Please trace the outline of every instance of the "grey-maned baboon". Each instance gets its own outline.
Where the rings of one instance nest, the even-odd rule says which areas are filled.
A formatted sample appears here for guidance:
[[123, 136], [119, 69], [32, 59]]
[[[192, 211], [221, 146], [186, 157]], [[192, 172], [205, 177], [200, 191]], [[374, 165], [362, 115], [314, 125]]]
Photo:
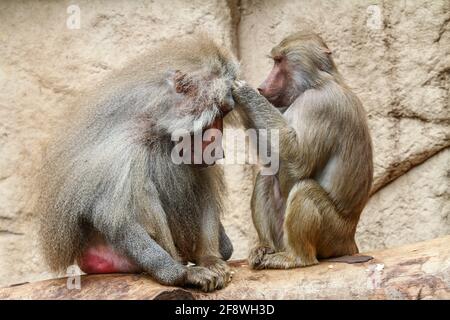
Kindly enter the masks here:
[[[74, 128], [52, 145], [39, 185], [40, 191], [36, 211], [42, 213], [40, 237], [47, 262], [53, 270], [62, 270], [76, 261], [84, 272], [93, 273], [145, 271], [161, 284], [198, 287], [208, 292], [226, 286], [231, 272], [225, 261], [230, 258], [233, 249], [220, 221], [224, 188], [221, 169], [217, 166], [206, 166], [203, 160], [197, 165], [173, 163], [171, 153], [175, 143], [170, 136], [177, 130], [183, 129], [194, 134], [194, 123], [200, 124], [201, 131], [211, 128], [222, 129], [222, 118], [235, 107], [230, 88], [237, 76], [238, 65], [231, 53], [204, 36], [194, 36], [186, 39], [170, 41], [139, 58], [95, 88], [91, 98], [87, 99], [87, 110], [75, 123]], [[194, 262], [196, 266], [187, 266], [186, 262]], [[210, 142], [202, 142], [203, 150]]]

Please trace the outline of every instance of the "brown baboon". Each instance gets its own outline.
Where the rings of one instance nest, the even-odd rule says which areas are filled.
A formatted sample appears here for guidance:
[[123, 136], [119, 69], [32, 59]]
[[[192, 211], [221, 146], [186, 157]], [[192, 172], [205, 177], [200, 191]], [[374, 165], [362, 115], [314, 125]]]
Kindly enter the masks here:
[[372, 182], [373, 173], [371, 140], [364, 110], [356, 95], [346, 86], [333, 61], [330, 50], [318, 35], [298, 33], [286, 38], [270, 52], [275, 65], [267, 78], [258, 89], [261, 94], [242, 82], [236, 82], [233, 91], [233, 95], [249, 127], [279, 129], [279, 151], [280, 169], [276, 175], [257, 175], [252, 200], [252, 216], [259, 238], [259, 245], [250, 252], [249, 263], [254, 268], [290, 268], [317, 264], [317, 259], [354, 254], [358, 252], [354, 237], [360, 214], [368, 198]]
[[[198, 165], [174, 163], [171, 153], [177, 141], [173, 141], [173, 132], [183, 129], [190, 135], [199, 133], [194, 124], [200, 128], [200, 134], [211, 128], [222, 129], [222, 118], [235, 107], [231, 92], [231, 86], [237, 75], [238, 65], [232, 54], [204, 36], [194, 36], [187, 39], [172, 41], [139, 58], [95, 88], [92, 98], [87, 99], [87, 110], [76, 123], [73, 129], [51, 147], [40, 183], [40, 193], [36, 211], [42, 213], [40, 236], [45, 256], [52, 270], [62, 270], [76, 261], [86, 273], [133, 272], [144, 271], [162, 284], [198, 287], [206, 291], [223, 288], [229, 280], [230, 272], [225, 260], [229, 259], [233, 249], [220, 221], [224, 188], [221, 168], [207, 164], [202, 157]], [[203, 142], [200, 154], [215, 138]], [[197, 150], [191, 154], [192, 159], [199, 154]], [[196, 263], [193, 267], [186, 266], [187, 262]]]

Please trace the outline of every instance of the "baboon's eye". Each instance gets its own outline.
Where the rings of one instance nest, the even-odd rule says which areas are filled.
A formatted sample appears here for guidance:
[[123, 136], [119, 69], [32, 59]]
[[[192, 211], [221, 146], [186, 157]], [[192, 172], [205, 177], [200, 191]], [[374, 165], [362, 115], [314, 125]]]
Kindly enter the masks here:
[[282, 62], [282, 56], [274, 56], [273, 59], [274, 63], [277, 64]]

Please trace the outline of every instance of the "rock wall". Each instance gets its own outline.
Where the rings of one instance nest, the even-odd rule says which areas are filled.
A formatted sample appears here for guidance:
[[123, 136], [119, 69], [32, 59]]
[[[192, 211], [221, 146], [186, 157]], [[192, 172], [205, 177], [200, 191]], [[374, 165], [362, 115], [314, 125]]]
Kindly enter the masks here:
[[[450, 3], [446, 1], [290, 1], [239, 1], [235, 0], [195, 1], [50, 1], [3, 1], [0, 6], [0, 285], [37, 279], [49, 276], [39, 256], [35, 239], [35, 215], [28, 205], [33, 196], [31, 183], [40, 165], [44, 147], [56, 128], [70, 119], [70, 106], [76, 98], [112, 71], [120, 68], [128, 61], [161, 41], [206, 29], [221, 43], [232, 48], [241, 60], [243, 78], [256, 86], [270, 69], [271, 63], [265, 56], [273, 45], [293, 31], [308, 29], [319, 32], [332, 50], [339, 69], [366, 106], [373, 137], [375, 156], [375, 176], [374, 193], [364, 212], [358, 229], [357, 240], [363, 250], [389, 247], [450, 233], [450, 103], [449, 99], [450, 55]], [[229, 191], [229, 201], [224, 216], [226, 228], [235, 245], [235, 258], [244, 258], [254, 234], [250, 219], [249, 202], [254, 174], [251, 166], [235, 166], [225, 167]], [[74, 12], [69, 6], [75, 4], [80, 10], [80, 29], [74, 29], [70, 22]]]

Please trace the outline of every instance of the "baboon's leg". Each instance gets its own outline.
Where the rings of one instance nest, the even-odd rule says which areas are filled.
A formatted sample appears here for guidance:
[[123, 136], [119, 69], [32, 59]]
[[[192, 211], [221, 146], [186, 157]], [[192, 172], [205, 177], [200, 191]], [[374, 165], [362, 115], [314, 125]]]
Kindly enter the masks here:
[[226, 233], [224, 228], [222, 224], [220, 224], [220, 228], [219, 233], [220, 231], [219, 238], [219, 250], [221, 255], [224, 260], [228, 260], [231, 258], [233, 251], [233, 246], [231, 242], [231, 241]]
[[265, 255], [282, 249], [283, 232], [284, 206], [284, 202], [281, 196], [277, 178], [273, 176], [264, 176], [259, 173], [256, 179], [251, 201], [252, 219], [258, 235], [258, 244], [250, 252], [248, 259], [250, 267], [258, 265], [263, 257]]
[[[315, 181], [315, 180], [309, 179], [298, 182], [291, 190], [287, 201], [286, 214], [284, 225], [284, 238], [286, 251], [265, 255], [260, 264], [255, 268], [276, 268], [284, 269], [312, 265], [318, 263], [317, 256], [322, 235], [321, 230], [331, 230], [337, 229], [341, 220], [332, 202], [323, 188]], [[324, 228], [324, 225], [331, 225]]]

